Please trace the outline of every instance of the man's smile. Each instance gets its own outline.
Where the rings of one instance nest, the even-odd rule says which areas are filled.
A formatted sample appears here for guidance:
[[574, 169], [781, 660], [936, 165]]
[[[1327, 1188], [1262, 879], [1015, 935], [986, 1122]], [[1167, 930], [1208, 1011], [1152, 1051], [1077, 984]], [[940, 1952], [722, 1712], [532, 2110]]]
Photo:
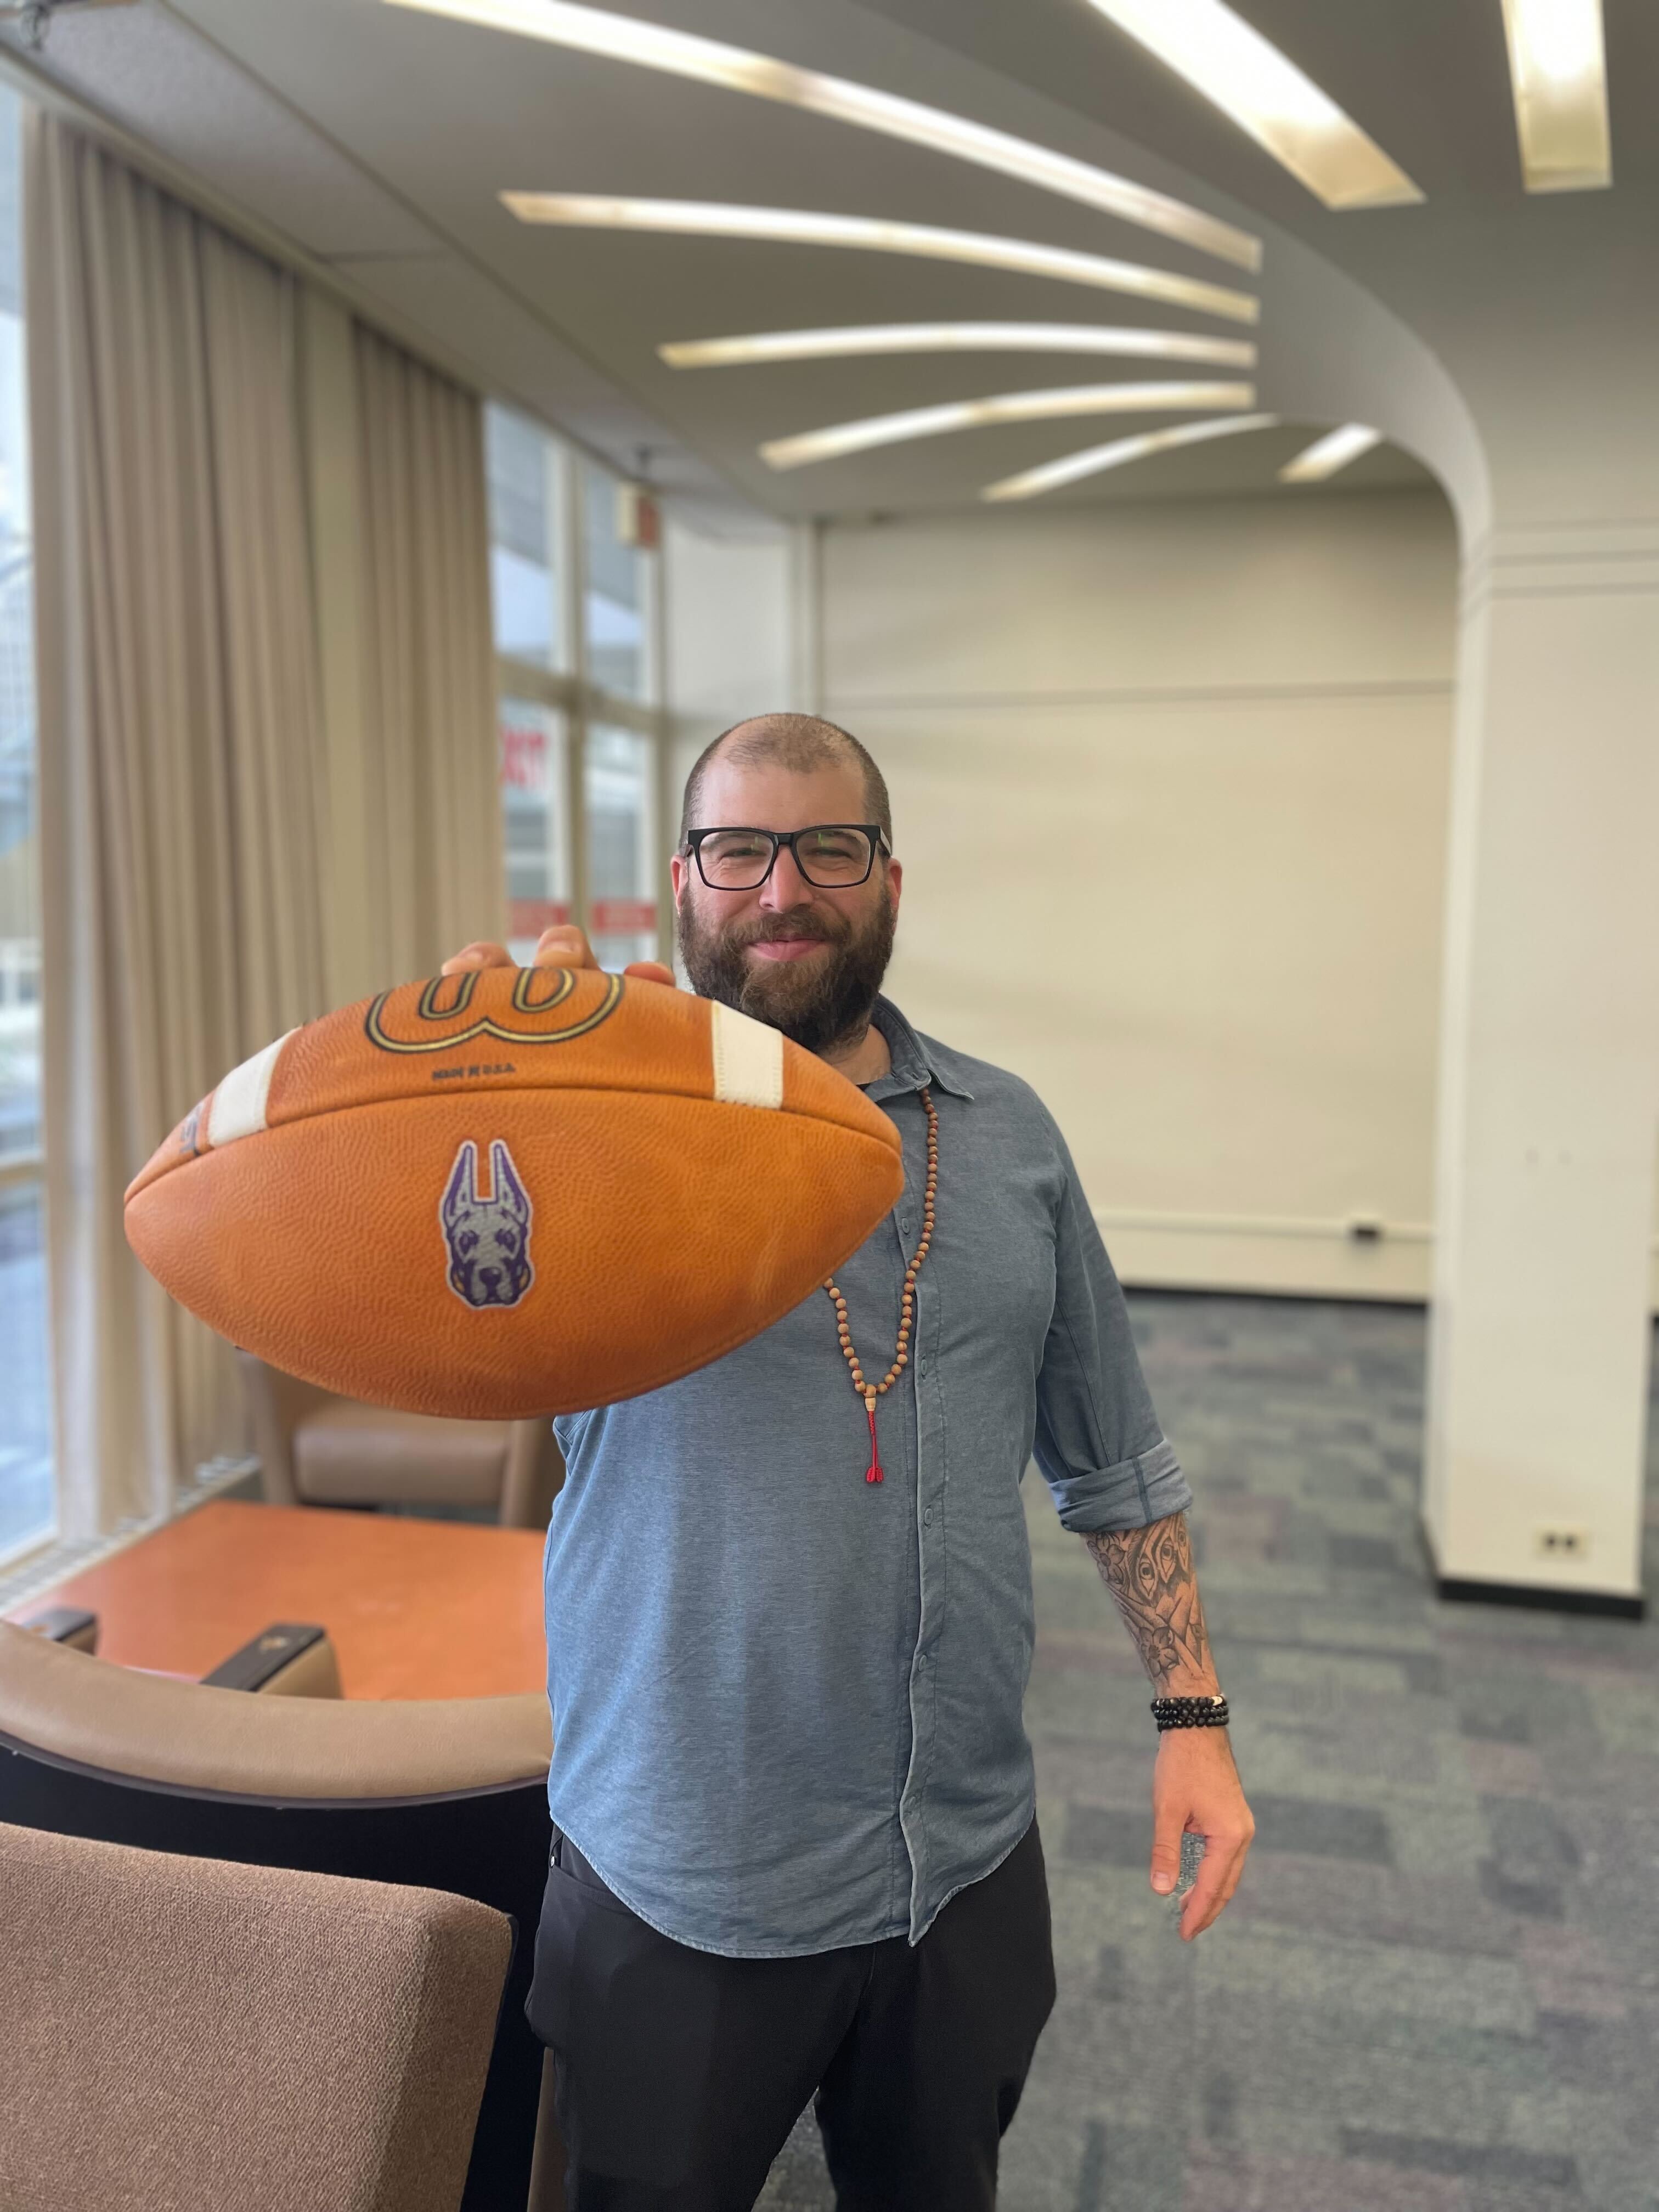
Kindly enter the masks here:
[[755, 940], [746, 949], [750, 954], [759, 958], [774, 961], [788, 961], [800, 958], [824, 946], [826, 940], [820, 938], [787, 938]]

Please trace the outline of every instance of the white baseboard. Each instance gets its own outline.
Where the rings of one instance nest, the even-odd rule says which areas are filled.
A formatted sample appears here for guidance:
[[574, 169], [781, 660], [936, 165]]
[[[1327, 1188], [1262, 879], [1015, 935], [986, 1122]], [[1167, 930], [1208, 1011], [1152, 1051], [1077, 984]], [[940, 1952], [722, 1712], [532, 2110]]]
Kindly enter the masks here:
[[[1267, 1216], [1211, 1216], [1097, 1208], [1095, 1216], [1120, 1279], [1130, 1287], [1185, 1289], [1219, 1292], [1427, 1303], [1432, 1288], [1433, 1231], [1426, 1223], [1382, 1223], [1376, 1239], [1356, 1239], [1345, 1221]], [[1652, 1254], [1650, 1309], [1659, 1318], [1659, 1238]]]

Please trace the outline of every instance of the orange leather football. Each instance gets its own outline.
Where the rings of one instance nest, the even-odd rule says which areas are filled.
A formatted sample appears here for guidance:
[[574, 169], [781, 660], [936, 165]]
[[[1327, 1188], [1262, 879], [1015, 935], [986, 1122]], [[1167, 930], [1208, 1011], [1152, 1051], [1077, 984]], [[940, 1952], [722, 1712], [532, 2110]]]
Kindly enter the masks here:
[[162, 1145], [125, 1194], [125, 1226], [133, 1249], [170, 1293], [214, 1328], [277, 1367], [357, 1399], [440, 1415], [506, 1418], [595, 1407], [669, 1382], [751, 1338], [811, 1293], [870, 1234], [900, 1195], [903, 1170], [895, 1125], [849, 1082], [771, 1029], [725, 1006], [665, 986], [586, 970], [501, 969], [407, 985], [292, 1031], [226, 1076]]

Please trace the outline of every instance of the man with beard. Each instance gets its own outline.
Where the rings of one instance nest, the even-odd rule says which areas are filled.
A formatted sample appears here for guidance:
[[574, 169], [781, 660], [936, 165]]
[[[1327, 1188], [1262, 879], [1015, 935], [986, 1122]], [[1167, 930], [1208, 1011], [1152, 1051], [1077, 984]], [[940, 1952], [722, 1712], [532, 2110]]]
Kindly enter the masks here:
[[[1019, 1482], [1034, 1451], [1065, 1522], [1086, 1542], [1134, 1636], [1158, 1696], [1152, 1887], [1175, 1888], [1184, 1831], [1207, 1846], [1180, 1924], [1188, 1940], [1211, 1923], [1237, 1886], [1253, 1826], [1231, 1754], [1185, 1526], [1189, 1492], [1145, 1389], [1120, 1292], [1058, 1129], [1023, 1082], [918, 1035], [880, 991], [902, 889], [884, 779], [854, 738], [817, 718], [779, 714], [738, 724], [691, 770], [672, 875], [680, 953], [693, 988], [771, 1024], [868, 1091], [902, 1133], [907, 1184], [895, 1212], [828, 1285], [752, 1342], [663, 1390], [556, 1423], [569, 1471], [548, 1534], [546, 1578], [555, 1838], [528, 2014], [553, 2057], [574, 2212], [733, 2212], [753, 2203], [797, 2116], [811, 2096], [842, 2212], [980, 2212], [994, 2204], [998, 2152], [1054, 1995], [1048, 1902], [1021, 1705], [1033, 1645], [1032, 1593]], [[552, 930], [537, 951], [541, 964], [592, 964], [580, 931]], [[445, 970], [506, 962], [500, 946], [472, 945]], [[668, 969], [641, 963], [629, 975], [670, 984]]]

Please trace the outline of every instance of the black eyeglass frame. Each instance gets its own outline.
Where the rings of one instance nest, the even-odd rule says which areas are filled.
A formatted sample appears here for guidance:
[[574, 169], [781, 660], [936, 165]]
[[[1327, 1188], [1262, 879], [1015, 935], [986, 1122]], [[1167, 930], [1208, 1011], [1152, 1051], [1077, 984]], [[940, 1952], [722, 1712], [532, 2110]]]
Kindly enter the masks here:
[[[801, 878], [815, 888], [841, 890], [857, 887], [867, 881], [878, 857], [891, 858], [891, 849], [879, 823], [828, 823], [807, 825], [793, 832], [778, 833], [751, 825], [732, 824], [714, 825], [689, 832], [683, 849], [694, 860], [699, 877], [707, 888], [724, 891], [751, 891], [764, 887], [775, 868], [780, 849], [787, 847]], [[802, 864], [797, 845], [798, 839], [837, 830], [855, 830], [867, 836], [871, 848], [870, 861], [860, 878], [830, 884], [817, 883]], [[755, 883], [736, 886], [711, 884], [703, 868], [701, 848], [704, 840], [716, 835], [730, 835], [735, 832], [770, 841], [771, 853], [763, 873]]]

